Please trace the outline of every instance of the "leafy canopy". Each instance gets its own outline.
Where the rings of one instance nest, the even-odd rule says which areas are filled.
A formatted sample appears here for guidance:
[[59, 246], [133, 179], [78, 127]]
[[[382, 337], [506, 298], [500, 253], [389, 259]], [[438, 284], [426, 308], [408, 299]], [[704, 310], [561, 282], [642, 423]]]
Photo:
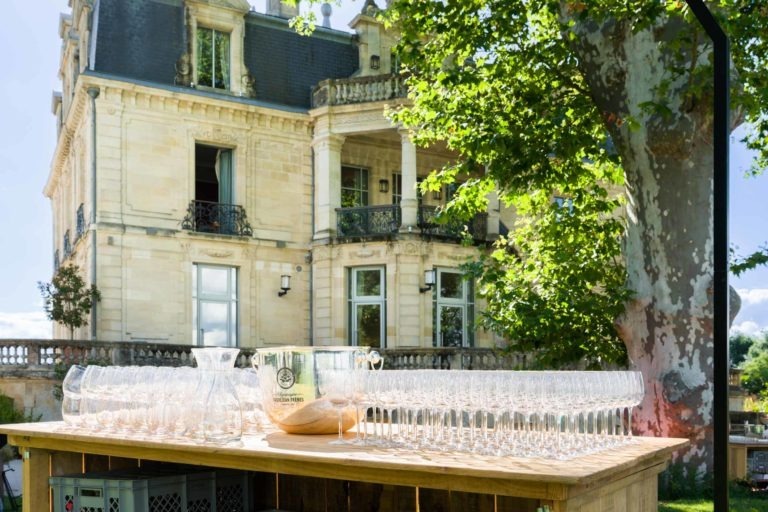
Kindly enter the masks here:
[[[395, 121], [416, 128], [414, 140], [423, 146], [442, 141], [462, 156], [462, 163], [448, 166], [430, 177], [424, 188], [436, 188], [440, 182], [465, 181], [444, 213], [465, 218], [487, 206], [486, 193], [497, 188], [501, 200], [514, 207], [517, 219], [509, 237], [499, 240], [493, 253], [466, 267], [478, 283], [478, 294], [488, 302], [481, 323], [509, 340], [509, 350], [535, 353], [538, 364], [549, 368], [582, 361], [591, 367], [626, 361], [626, 352], [613, 324], [631, 293], [625, 289], [626, 273], [620, 254], [623, 223], [613, 215], [619, 205], [615, 192], [612, 199], [606, 188], [623, 184], [623, 176], [601, 114], [597, 111], [562, 32], [556, 12], [541, 2], [429, 1], [395, 2], [387, 14], [402, 34], [399, 50], [413, 104], [394, 113]], [[569, 198], [572, 208], [567, 214], [551, 201], [554, 194]], [[482, 165], [486, 172], [478, 177], [477, 166]]]

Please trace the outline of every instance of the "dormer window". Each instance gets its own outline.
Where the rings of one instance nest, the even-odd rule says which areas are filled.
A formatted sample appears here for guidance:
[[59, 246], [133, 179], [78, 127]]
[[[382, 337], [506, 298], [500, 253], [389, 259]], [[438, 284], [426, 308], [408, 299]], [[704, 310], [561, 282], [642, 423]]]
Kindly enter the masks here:
[[197, 57], [197, 81], [198, 85], [220, 89], [229, 89], [230, 79], [230, 34], [217, 30], [198, 26], [196, 35], [197, 45], [196, 51]]
[[244, 64], [243, 45], [245, 26], [245, 17], [250, 9], [250, 4], [245, 0], [183, 0], [188, 12], [187, 25], [189, 46], [177, 64], [176, 84], [197, 86], [240, 96], [253, 96], [253, 78]]

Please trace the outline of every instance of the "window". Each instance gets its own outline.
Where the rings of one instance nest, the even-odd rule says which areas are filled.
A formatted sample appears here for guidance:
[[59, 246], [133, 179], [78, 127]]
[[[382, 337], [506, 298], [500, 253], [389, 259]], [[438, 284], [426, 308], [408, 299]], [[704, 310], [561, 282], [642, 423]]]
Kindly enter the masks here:
[[237, 336], [238, 327], [237, 312], [237, 269], [232, 267], [195, 264], [193, 272], [193, 339], [198, 346], [210, 346], [233, 347], [238, 345]]
[[398, 173], [392, 173], [392, 204], [400, 204], [402, 199], [402, 175]]
[[84, 205], [81, 203], [76, 212], [76, 232], [75, 239], [78, 240], [84, 235], [85, 231]]
[[218, 89], [229, 89], [230, 77], [230, 34], [203, 27], [198, 27], [196, 35], [197, 47], [196, 67], [197, 75], [197, 84]]
[[366, 206], [369, 204], [368, 181], [368, 170], [360, 167], [342, 166], [341, 173], [341, 207], [355, 207]]
[[64, 235], [63, 240], [63, 258], [66, 259], [70, 256], [72, 252], [72, 248], [70, 240], [70, 232], [71, 231], [67, 230]]
[[386, 328], [385, 313], [386, 303], [384, 267], [362, 267], [349, 269], [349, 291], [348, 295], [349, 305], [349, 341], [351, 346], [368, 346], [382, 349], [385, 345], [385, 334]]
[[[402, 175], [399, 173], [393, 173], [392, 176], [393, 189], [392, 192], [392, 204], [400, 204], [402, 197]], [[425, 178], [421, 177], [417, 177], [416, 190], [417, 197], [418, 203], [421, 206], [423, 202], [423, 197], [420, 186]]]
[[434, 306], [433, 311], [433, 345], [443, 347], [471, 347], [474, 343], [474, 293], [472, 281], [465, 279], [462, 273], [454, 270], [437, 269], [437, 275], [436, 286], [433, 293]]
[[233, 151], [230, 149], [204, 145], [196, 143], [195, 148], [195, 199], [199, 201], [227, 204], [233, 204]]

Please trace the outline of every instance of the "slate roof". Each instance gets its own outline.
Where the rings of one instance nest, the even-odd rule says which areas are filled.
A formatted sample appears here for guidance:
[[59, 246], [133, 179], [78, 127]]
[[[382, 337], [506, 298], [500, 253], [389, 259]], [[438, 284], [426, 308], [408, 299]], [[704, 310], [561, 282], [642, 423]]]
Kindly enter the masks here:
[[[302, 108], [310, 108], [311, 88], [324, 79], [348, 77], [358, 68], [358, 49], [351, 34], [320, 28], [310, 37], [300, 36], [282, 19], [257, 13], [248, 13], [246, 17], [244, 46], [245, 64], [255, 80], [256, 101]], [[94, 71], [131, 80], [174, 86], [175, 64], [186, 48], [183, 0], [100, 0], [93, 24], [97, 34]]]

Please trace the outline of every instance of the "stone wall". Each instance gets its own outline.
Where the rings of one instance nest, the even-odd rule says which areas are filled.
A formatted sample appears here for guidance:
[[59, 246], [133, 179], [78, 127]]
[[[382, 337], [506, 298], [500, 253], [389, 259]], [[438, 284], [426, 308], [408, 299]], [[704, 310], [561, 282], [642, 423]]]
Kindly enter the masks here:
[[9, 376], [3, 375], [0, 379], [0, 393], [11, 397], [14, 401], [14, 406], [35, 418], [39, 416], [41, 421], [56, 421], [61, 420], [61, 402], [54, 397], [54, 387], [61, 382], [53, 378], [40, 378], [17, 376]]

